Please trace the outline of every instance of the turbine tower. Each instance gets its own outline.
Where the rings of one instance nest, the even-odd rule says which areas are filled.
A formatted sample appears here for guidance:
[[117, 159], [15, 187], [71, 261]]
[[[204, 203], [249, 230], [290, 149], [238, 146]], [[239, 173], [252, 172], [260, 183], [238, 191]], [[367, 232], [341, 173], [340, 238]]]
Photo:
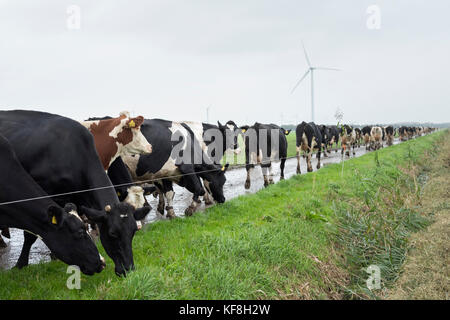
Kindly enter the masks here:
[[304, 45], [302, 40], [302, 45], [307, 63], [309, 68], [307, 70], [304, 74], [296, 84], [292, 90], [291, 95], [310, 72], [311, 84], [311, 114], [312, 120], [310, 121], [314, 122], [315, 121], [314, 112], [314, 70], [324, 70], [341, 71], [338, 69], [334, 68], [322, 67], [318, 67], [312, 66], [309, 59]]

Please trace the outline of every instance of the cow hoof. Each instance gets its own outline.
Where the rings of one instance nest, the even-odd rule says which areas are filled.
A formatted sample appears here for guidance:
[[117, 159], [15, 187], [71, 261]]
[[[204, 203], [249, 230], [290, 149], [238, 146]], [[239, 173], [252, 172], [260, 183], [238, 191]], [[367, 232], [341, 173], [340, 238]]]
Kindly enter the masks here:
[[268, 187], [269, 185], [269, 184], [266, 180], [264, 183], [264, 187]]
[[185, 213], [186, 216], [192, 216], [195, 211], [195, 208], [192, 206], [188, 206], [190, 207], [186, 208]]
[[274, 184], [274, 180], [272, 179], [270, 179], [269, 182], [269, 184]]
[[245, 183], [245, 189], [250, 189], [250, 182], [248, 179]]
[[301, 174], [301, 171], [299, 167], [297, 167], [296, 173], [299, 174]]
[[52, 253], [50, 253], [50, 258], [52, 261], [57, 260], [57, 257]]
[[314, 170], [311, 168], [307, 168], [307, 172], [312, 172]]
[[280, 176], [280, 181], [285, 180], [284, 176]]
[[321, 165], [319, 163], [316, 168], [319, 169], [321, 168]]
[[167, 212], [166, 216], [168, 219], [172, 219], [176, 217], [173, 207], [170, 206], [166, 207], [166, 209]]
[[215, 203], [211, 200], [209, 199], [205, 199], [207, 200], [204, 200], [205, 205], [212, 205]]

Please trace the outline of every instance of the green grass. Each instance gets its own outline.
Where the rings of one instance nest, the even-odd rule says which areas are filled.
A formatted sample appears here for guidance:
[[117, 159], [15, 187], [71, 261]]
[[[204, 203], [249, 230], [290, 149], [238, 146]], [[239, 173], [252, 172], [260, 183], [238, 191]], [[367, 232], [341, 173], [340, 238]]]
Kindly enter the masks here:
[[[66, 288], [67, 266], [58, 261], [28, 267], [24, 269], [0, 272], [0, 299], [181, 299], [336, 298], [371, 297], [375, 294], [364, 289], [362, 283], [367, 277], [362, 269], [371, 264], [381, 264], [386, 285], [395, 280], [404, 255], [403, 249], [409, 233], [426, 225], [426, 220], [407, 204], [420, 194], [420, 185], [414, 177], [400, 170], [399, 166], [406, 168], [427, 167], [420, 156], [425, 152], [434, 152], [436, 141], [446, 133], [442, 131], [346, 161], [343, 170], [341, 164], [328, 165], [317, 172], [296, 176], [253, 194], [236, 198], [198, 213], [189, 218], [157, 222], [146, 226], [136, 236], [133, 243], [136, 271], [123, 278], [115, 277], [112, 261], [107, 257], [107, 267], [101, 274], [90, 277], [82, 275], [81, 290], [70, 290]], [[107, 256], [99, 244], [102, 255]], [[288, 138], [295, 140], [295, 134]]]

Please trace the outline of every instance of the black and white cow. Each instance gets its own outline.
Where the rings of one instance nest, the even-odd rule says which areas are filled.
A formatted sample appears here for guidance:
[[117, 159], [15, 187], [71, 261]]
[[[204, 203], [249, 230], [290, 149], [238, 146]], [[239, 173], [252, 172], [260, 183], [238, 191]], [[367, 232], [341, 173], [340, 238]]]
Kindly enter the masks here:
[[[210, 153], [214, 163], [218, 165], [222, 162], [222, 158], [228, 151], [238, 155], [241, 151], [238, 142], [238, 138], [240, 130], [234, 121], [229, 120], [224, 126], [218, 121], [218, 126], [212, 124], [187, 121], [181, 123], [188, 126], [195, 135], [196, 139], [205, 147], [206, 154], [210, 148], [213, 148]], [[202, 179], [204, 185], [205, 193], [203, 197], [206, 205], [213, 204], [214, 200], [210, 190], [208, 181]], [[222, 142], [211, 139], [211, 134], [220, 138]]]
[[335, 144], [335, 152], [339, 151], [337, 147], [340, 140], [340, 136], [338, 127], [335, 125], [330, 125], [332, 126], [328, 126], [329, 130], [330, 138], [329, 144], [330, 150]]
[[319, 129], [313, 122], [307, 123], [303, 121], [303, 122], [296, 127], [296, 145], [297, 167], [297, 174], [301, 174], [300, 163], [300, 152], [303, 151], [307, 154], [307, 171], [312, 173], [313, 169], [311, 163], [311, 159], [313, 151], [317, 148], [317, 158], [318, 160], [317, 169], [320, 169], [320, 158], [322, 146], [322, 137], [321, 133]]
[[[34, 234], [40, 237], [55, 256], [66, 264], [79, 266], [82, 272], [89, 275], [102, 271], [105, 265], [104, 261], [87, 231], [84, 223], [78, 215], [75, 204], [67, 204], [62, 208], [50, 198], [25, 170], [22, 166], [9, 142], [0, 134], [0, 190], [0, 225], [4, 227], [11, 227], [26, 230], [26, 234]], [[28, 265], [28, 252], [22, 252], [17, 263], [18, 268]]]
[[249, 189], [251, 185], [251, 181], [250, 177], [252, 169], [258, 164], [261, 166], [264, 180], [264, 186], [266, 187], [270, 184], [274, 184], [272, 166], [272, 162], [276, 161], [280, 161], [280, 180], [284, 180], [284, 171], [287, 154], [287, 148], [288, 146], [286, 137], [290, 132], [292, 130], [287, 130], [274, 124], [262, 124], [257, 122], [252, 126], [241, 126], [241, 132], [244, 138], [245, 150], [245, 159], [247, 175], [245, 183], [245, 189]]
[[372, 127], [370, 126], [366, 126], [364, 127], [363, 127], [361, 132], [364, 144], [367, 151], [371, 150], [370, 149], [370, 139], [371, 131]]
[[[117, 275], [123, 275], [134, 268], [132, 248], [132, 241], [134, 234], [137, 229], [136, 220], [141, 220], [149, 212], [149, 208], [134, 210], [129, 204], [121, 204], [97, 154], [93, 137], [88, 130], [77, 121], [57, 115], [41, 112], [16, 110], [14, 111], [0, 111], [0, 132], [9, 140], [23, 167], [43, 189], [48, 195], [59, 195], [52, 198], [61, 206], [68, 202], [76, 204], [80, 214], [84, 215], [99, 226], [101, 242], [106, 252], [115, 263], [115, 271]], [[24, 233], [25, 239], [22, 251], [28, 252], [36, 239], [34, 235]]]
[[208, 182], [208, 187], [215, 201], [219, 203], [224, 203], [223, 187], [226, 181], [225, 172], [228, 167], [216, 164], [212, 158], [211, 153], [223, 148], [217, 144], [215, 148], [208, 149], [203, 140], [197, 139], [204, 135], [200, 132], [195, 132], [192, 128], [196, 126], [180, 122], [176, 122], [158, 119], [146, 120], [141, 127], [141, 131], [154, 148], [152, 154], [131, 157], [127, 156], [122, 159], [130, 171], [134, 182], [153, 182], [164, 196], [159, 198], [158, 212], [164, 215], [164, 206], [166, 201], [167, 217], [172, 218], [176, 216], [173, 207], [174, 193], [172, 183], [174, 182], [190, 191], [193, 195], [192, 203], [185, 211], [185, 215], [191, 215], [197, 209], [200, 202], [199, 197], [206, 195], [201, 179]]
[[388, 126], [385, 128], [386, 136], [387, 146], [391, 146], [393, 144], [394, 138], [394, 130], [393, 126]]
[[331, 131], [329, 127], [325, 125], [319, 125], [318, 127], [322, 136], [322, 148], [324, 156], [324, 157], [328, 157], [327, 152], [329, 152], [329, 149], [328, 149], [332, 143], [331, 141], [332, 137]]

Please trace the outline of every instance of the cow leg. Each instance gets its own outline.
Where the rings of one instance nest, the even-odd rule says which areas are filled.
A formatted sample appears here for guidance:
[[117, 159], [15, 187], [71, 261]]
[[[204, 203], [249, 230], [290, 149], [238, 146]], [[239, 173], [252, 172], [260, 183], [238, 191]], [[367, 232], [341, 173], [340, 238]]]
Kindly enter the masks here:
[[301, 174], [300, 161], [300, 147], [297, 147], [296, 157], [297, 159], [297, 167], [296, 172], [297, 174]]
[[172, 219], [176, 217], [173, 207], [173, 202], [174, 196], [175, 194], [173, 190], [168, 190], [170, 191], [165, 192], [165, 197], [167, 201], [166, 211], [167, 211], [166, 217], [170, 219]]
[[308, 172], [312, 172], [313, 170], [311, 163], [312, 153], [312, 151], [310, 151], [307, 156], [307, 170]]
[[245, 189], [250, 189], [251, 184], [251, 180], [250, 178], [252, 169], [253, 171], [254, 166], [252, 165], [247, 164], [246, 167], [247, 175], [245, 183]]
[[274, 184], [273, 173], [272, 163], [271, 165], [270, 163], [269, 172], [269, 184]]
[[284, 171], [286, 159], [286, 157], [284, 157], [281, 159], [280, 166], [280, 181], [283, 180], [284, 180]]
[[262, 164], [261, 167], [262, 172], [264, 180], [264, 187], [266, 187], [270, 184], [268, 176], [270, 164], [269, 165], [265, 164]]
[[324, 157], [328, 157], [327, 152], [327, 148], [325, 143], [323, 146], [323, 153]]
[[29, 254], [32, 246], [36, 240], [38, 238], [34, 235], [28, 232], [24, 231], [24, 241], [21, 253], [15, 267], [19, 268], [20, 269], [26, 266], [28, 266], [29, 260]]
[[205, 195], [203, 197], [205, 204], [206, 205], [210, 205], [214, 204], [214, 201], [213, 201], [209, 186], [209, 182], [205, 180], [203, 180], [203, 182], [205, 189]]
[[318, 161], [317, 165], [317, 169], [320, 169], [321, 165], [321, 150], [319, 149], [317, 153], [317, 161]]

